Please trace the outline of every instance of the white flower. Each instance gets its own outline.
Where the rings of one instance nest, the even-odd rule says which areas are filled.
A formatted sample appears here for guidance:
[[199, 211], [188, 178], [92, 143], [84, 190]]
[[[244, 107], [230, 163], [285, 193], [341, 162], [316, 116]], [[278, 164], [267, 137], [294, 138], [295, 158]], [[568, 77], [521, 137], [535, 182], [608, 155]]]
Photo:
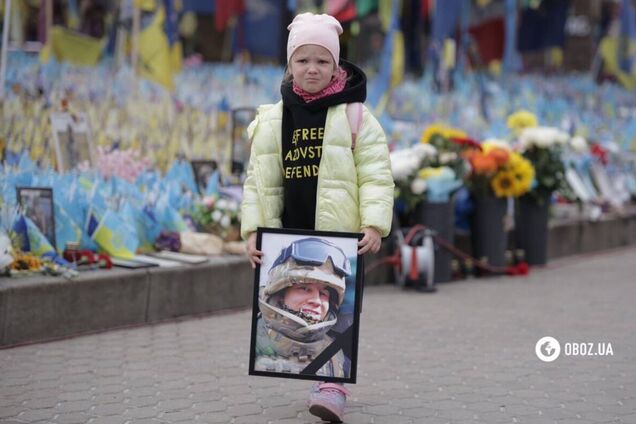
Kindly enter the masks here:
[[425, 158], [435, 156], [437, 153], [437, 149], [433, 145], [426, 143], [419, 143], [410, 148], [410, 153], [415, 154], [420, 160]]
[[223, 215], [221, 211], [217, 210], [215, 210], [212, 214], [211, 216], [214, 221], [217, 222], [218, 222], [222, 219]]
[[204, 197], [202, 201], [203, 205], [207, 208], [212, 208], [214, 204], [215, 200], [215, 198], [211, 196], [207, 196], [209, 197]]
[[457, 154], [454, 152], [442, 152], [439, 157], [439, 159], [440, 163], [445, 164], [446, 164], [453, 161], [457, 159]]
[[608, 152], [616, 154], [620, 152], [620, 148], [617, 143], [613, 142], [614, 141], [610, 141], [605, 143], [604, 144], [605, 149], [606, 148]]
[[220, 199], [219, 201], [218, 199], [217, 206], [218, 208], [224, 210], [228, 208], [228, 201], [224, 199]]
[[511, 149], [510, 145], [506, 140], [494, 138], [490, 138], [483, 141], [482, 144], [489, 144], [509, 151]]
[[408, 152], [404, 150], [391, 153], [390, 157], [393, 176], [395, 180], [401, 181], [405, 180], [410, 174], [416, 170], [419, 165], [420, 161], [417, 157], [411, 154], [405, 154]]
[[239, 203], [235, 201], [231, 201], [230, 203], [229, 201], [229, 205], [228, 209], [233, 212], [237, 212], [239, 209]]
[[568, 134], [565, 132], [553, 127], [535, 127], [524, 129], [519, 136], [519, 140], [522, 150], [525, 150], [531, 147], [548, 148], [556, 144], [564, 144], [568, 142], [569, 138]]
[[555, 131], [555, 142], [563, 145], [567, 144], [570, 139], [570, 137], [568, 133], [564, 131], [558, 129], [554, 129]]
[[391, 167], [394, 179], [398, 181], [403, 181], [420, 167], [421, 162], [425, 157], [437, 155], [437, 150], [433, 146], [426, 144], [418, 144], [409, 148], [393, 151], [390, 155]]
[[581, 136], [575, 136], [570, 140], [570, 144], [573, 150], [579, 153], [583, 153], [587, 152], [588, 147], [587, 145], [587, 141]]
[[418, 195], [422, 194], [426, 190], [427, 186], [426, 180], [418, 178], [416, 178], [412, 181], [411, 186], [411, 190], [414, 194]]
[[224, 215], [221, 220], [220, 223], [220, 224], [223, 228], [227, 228], [230, 226], [231, 220], [229, 216], [228, 215]]

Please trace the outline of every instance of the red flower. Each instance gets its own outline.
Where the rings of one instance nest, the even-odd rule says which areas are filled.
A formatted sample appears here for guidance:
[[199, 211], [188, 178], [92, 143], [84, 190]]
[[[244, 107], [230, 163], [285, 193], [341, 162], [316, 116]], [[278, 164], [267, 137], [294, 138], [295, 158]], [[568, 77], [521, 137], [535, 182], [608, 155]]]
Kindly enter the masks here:
[[470, 138], [466, 137], [451, 137], [450, 140], [456, 144], [461, 145], [459, 146], [464, 146], [481, 150], [481, 146], [480, 143]]
[[511, 266], [509, 266], [506, 271], [507, 274], [512, 276], [521, 275], [528, 275], [529, 271], [529, 267], [527, 262], [523, 261]]
[[608, 161], [607, 156], [607, 150], [597, 143], [593, 143], [591, 146], [591, 151], [592, 155], [596, 156], [600, 162], [604, 165], [607, 165]]

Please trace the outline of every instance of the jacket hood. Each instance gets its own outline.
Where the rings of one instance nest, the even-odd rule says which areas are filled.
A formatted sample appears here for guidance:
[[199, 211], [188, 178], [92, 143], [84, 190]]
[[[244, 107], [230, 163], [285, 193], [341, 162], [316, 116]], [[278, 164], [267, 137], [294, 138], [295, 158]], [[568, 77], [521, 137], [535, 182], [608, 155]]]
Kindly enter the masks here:
[[343, 91], [307, 103], [299, 96], [293, 92], [291, 81], [281, 83], [281, 92], [284, 105], [288, 107], [300, 106], [310, 111], [317, 110], [336, 105], [346, 103], [364, 102], [366, 99], [366, 88], [367, 78], [363, 71], [355, 65], [341, 58], [340, 65], [347, 71], [347, 82]]

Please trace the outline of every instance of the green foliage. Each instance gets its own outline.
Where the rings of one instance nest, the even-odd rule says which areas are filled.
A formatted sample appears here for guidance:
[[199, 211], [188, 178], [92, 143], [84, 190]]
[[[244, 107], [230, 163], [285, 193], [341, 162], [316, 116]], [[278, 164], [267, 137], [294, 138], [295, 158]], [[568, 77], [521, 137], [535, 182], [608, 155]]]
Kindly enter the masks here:
[[535, 178], [536, 182], [530, 193], [532, 196], [540, 198], [549, 198], [553, 192], [562, 190], [566, 186], [565, 181], [565, 170], [563, 162], [561, 159], [561, 149], [557, 147], [548, 148], [532, 147], [523, 153], [523, 156], [531, 161], [535, 169]]

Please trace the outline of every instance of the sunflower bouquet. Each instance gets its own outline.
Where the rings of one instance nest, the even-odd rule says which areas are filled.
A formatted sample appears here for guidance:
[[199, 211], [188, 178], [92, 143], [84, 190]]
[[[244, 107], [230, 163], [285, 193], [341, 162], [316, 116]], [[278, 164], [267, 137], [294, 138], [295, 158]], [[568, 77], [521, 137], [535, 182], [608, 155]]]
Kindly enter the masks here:
[[507, 147], [505, 142], [497, 141], [487, 141], [482, 144], [481, 150], [470, 150], [464, 156], [469, 164], [470, 172], [466, 175], [465, 184], [474, 195], [482, 197], [492, 196], [499, 197], [518, 197], [528, 192], [531, 188], [535, 175], [535, 171], [530, 161], [518, 153], [511, 150]]

